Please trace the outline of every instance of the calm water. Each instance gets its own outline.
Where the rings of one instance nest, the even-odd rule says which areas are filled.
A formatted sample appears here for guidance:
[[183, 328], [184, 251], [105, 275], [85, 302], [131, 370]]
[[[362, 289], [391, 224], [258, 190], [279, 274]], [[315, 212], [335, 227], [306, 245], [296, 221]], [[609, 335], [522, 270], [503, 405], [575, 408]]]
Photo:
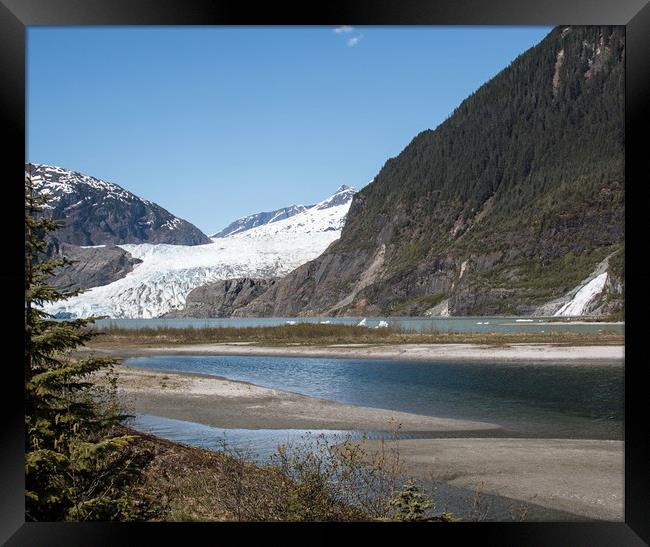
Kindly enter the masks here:
[[[551, 332], [611, 332], [624, 333], [624, 323], [581, 323], [574, 321], [550, 322], [548, 317], [529, 318], [513, 317], [453, 317], [449, 318], [399, 317], [369, 317], [366, 321], [367, 326], [372, 328], [378, 325], [380, 321], [387, 321], [389, 325], [419, 332], [427, 332], [433, 330], [449, 332], [491, 332], [504, 333], [521, 332], [528, 333]], [[112, 326], [133, 329], [149, 327], [185, 328], [190, 327], [198, 328], [209, 327], [248, 327], [285, 325], [289, 321], [308, 323], [325, 323], [357, 325], [363, 317], [302, 317], [300, 318], [251, 318], [175, 319], [104, 319], [96, 322], [97, 329]]]
[[125, 365], [143, 368], [204, 373], [341, 402], [433, 416], [483, 421], [497, 424], [506, 430], [499, 435], [556, 438], [622, 439], [624, 414], [624, 370], [621, 364], [574, 364], [430, 363], [401, 361], [282, 357], [236, 356], [155, 356], [127, 359]]

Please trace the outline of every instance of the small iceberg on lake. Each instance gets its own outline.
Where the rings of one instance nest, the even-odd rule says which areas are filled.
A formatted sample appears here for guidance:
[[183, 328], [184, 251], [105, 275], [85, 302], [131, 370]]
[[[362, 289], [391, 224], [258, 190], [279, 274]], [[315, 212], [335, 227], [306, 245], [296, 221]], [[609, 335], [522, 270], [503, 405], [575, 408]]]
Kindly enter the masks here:
[[534, 320], [532, 319], [516, 319], [515, 322], [534, 322]]
[[355, 326], [367, 326], [367, 323], [366, 318], [364, 318]]
[[387, 328], [389, 325], [387, 321], [381, 320], [374, 328], [378, 329], [379, 328]]
[[298, 323], [295, 321], [286, 321], [285, 324], [290, 325], [294, 325]]
[[323, 324], [331, 324], [331, 321], [327, 320], [325, 321], [321, 321], [318, 323]]

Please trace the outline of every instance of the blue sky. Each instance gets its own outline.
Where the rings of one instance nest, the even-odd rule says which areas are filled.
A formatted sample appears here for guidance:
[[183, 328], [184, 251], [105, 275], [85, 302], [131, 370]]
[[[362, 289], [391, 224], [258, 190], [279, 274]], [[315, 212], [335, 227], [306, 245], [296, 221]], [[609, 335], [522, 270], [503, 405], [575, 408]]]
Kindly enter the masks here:
[[461, 101], [527, 49], [539, 42], [552, 27], [37, 27], [28, 28], [28, 110], [27, 161], [52, 164], [79, 171], [118, 184], [140, 196], [157, 203], [211, 234], [240, 216], [296, 203], [311, 204], [329, 195], [342, 183], [361, 188], [375, 176], [387, 159], [398, 154], [419, 131], [439, 125]]

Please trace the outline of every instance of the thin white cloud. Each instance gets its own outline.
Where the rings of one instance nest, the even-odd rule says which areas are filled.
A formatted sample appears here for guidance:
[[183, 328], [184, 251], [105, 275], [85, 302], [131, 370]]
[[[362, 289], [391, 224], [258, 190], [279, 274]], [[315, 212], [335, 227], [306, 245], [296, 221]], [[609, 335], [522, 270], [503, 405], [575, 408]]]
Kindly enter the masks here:
[[352, 32], [354, 29], [354, 27], [346, 25], [342, 25], [335, 28], [333, 31], [334, 32], [338, 34], [346, 34]]
[[350, 38], [347, 42], [347, 46], [349, 47], [353, 47], [355, 46], [362, 40], [363, 36], [362, 34]]

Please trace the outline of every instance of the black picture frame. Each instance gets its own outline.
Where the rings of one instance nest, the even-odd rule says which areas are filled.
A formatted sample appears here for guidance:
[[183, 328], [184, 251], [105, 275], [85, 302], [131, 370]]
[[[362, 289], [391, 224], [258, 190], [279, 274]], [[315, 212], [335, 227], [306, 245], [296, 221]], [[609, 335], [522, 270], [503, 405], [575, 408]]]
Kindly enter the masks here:
[[[22, 348], [24, 329], [14, 318], [21, 314], [24, 281], [20, 255], [24, 255], [22, 202], [25, 155], [25, 82], [26, 26], [101, 25], [305, 25], [396, 25], [556, 25], [613, 24], [626, 26], [626, 227], [627, 291], [633, 298], [626, 298], [625, 451], [625, 522], [537, 523], [449, 523], [426, 529], [426, 537], [432, 542], [473, 540], [481, 544], [518, 545], [624, 546], [645, 545], [650, 541], [650, 506], [648, 499], [650, 476], [649, 431], [644, 421], [645, 393], [642, 337], [644, 294], [642, 262], [646, 229], [642, 209], [647, 206], [644, 136], [648, 131], [648, 105], [650, 101], [650, 6], [646, 0], [506, 1], [454, 0], [433, 1], [421, 0], [377, 0], [333, 1], [316, 5], [267, 3], [251, 8], [247, 3], [230, 0], [0, 0], [0, 65], [2, 76], [0, 101], [8, 160], [4, 165], [3, 206], [4, 264], [0, 271], [7, 322], [4, 328], [3, 399], [10, 402], [5, 412], [0, 445], [0, 540], [9, 545], [113, 545], [152, 544], [157, 541], [190, 543], [201, 533], [213, 543], [223, 540], [226, 529], [238, 532], [240, 542], [251, 533], [264, 532], [266, 541], [285, 540], [288, 533], [298, 531], [303, 541], [311, 541], [317, 524], [292, 525], [288, 523], [259, 525], [190, 523], [24, 523], [24, 461]], [[404, 538], [404, 533], [425, 532], [421, 525], [373, 524], [322, 525], [318, 529], [319, 540], [347, 532], [380, 533], [385, 540]]]

